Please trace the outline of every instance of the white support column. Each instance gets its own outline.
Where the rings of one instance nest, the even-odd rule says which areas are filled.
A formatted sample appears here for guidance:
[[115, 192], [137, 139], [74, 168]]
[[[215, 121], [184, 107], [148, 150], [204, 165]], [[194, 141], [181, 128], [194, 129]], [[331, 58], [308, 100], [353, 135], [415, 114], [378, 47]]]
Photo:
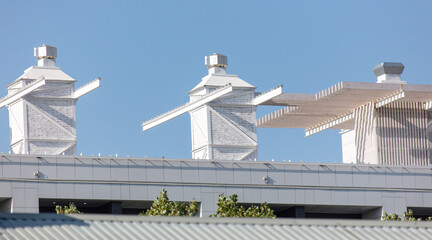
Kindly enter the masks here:
[[429, 110], [432, 109], [432, 100], [429, 101], [428, 101], [424, 104], [424, 108], [425, 110]]

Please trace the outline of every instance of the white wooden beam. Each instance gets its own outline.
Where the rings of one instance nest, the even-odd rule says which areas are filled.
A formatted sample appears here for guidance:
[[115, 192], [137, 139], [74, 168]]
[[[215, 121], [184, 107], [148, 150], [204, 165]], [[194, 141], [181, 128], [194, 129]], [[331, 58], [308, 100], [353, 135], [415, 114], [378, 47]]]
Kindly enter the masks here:
[[256, 120], [256, 126], [259, 127], [266, 124], [270, 121], [272, 121], [278, 118], [280, 118], [284, 115], [288, 114], [297, 110], [298, 110], [298, 107], [296, 106], [288, 106], [270, 113]]
[[90, 82], [75, 90], [72, 96], [72, 98], [77, 99], [82, 96], [100, 87], [101, 86], [100, 83], [101, 79], [100, 77]]
[[277, 87], [261, 94], [254, 98], [252, 102], [254, 106], [255, 105], [259, 105], [269, 100], [282, 94], [282, 85], [281, 85]]
[[233, 87], [231, 85], [227, 85], [216, 90], [206, 95], [201, 98], [191, 102], [189, 102], [183, 105], [165, 113], [159, 116], [147, 121], [142, 123], [143, 131], [145, 131], [163, 123], [174, 118], [201, 106], [218, 98], [233, 91]]
[[13, 94], [5, 96], [4, 98], [0, 99], [0, 108], [1, 108], [14, 102], [26, 95], [32, 92], [38, 88], [42, 86], [46, 83], [44, 78], [41, 79], [36, 81], [21, 89], [17, 92]]
[[389, 104], [405, 97], [405, 95], [404, 91], [398, 91], [398, 92], [389, 96], [379, 100], [375, 102], [375, 108], [379, 108]]
[[354, 112], [352, 112], [335, 118], [327, 122], [326, 122], [314, 127], [306, 129], [305, 132], [306, 137], [317, 133], [335, 126], [352, 119], [354, 118]]

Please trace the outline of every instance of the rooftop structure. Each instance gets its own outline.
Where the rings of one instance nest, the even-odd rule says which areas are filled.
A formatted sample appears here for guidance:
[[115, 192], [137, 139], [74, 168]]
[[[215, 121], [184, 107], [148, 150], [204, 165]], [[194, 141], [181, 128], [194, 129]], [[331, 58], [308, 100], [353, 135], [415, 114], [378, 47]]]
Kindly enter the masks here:
[[281, 86], [264, 93], [255, 93], [255, 87], [241, 79], [237, 75], [227, 74], [226, 69], [228, 65], [227, 57], [221, 54], [213, 54], [205, 58], [205, 63], [208, 69], [208, 75], [204, 77], [200, 83], [189, 92], [190, 98], [189, 102], [175, 109], [142, 124], [144, 131], [187, 112], [189, 112], [191, 119], [192, 145], [192, 158], [197, 159], [249, 160], [256, 160], [258, 147], [255, 122], [256, 118], [256, 107], [266, 100], [282, 93], [282, 88]]
[[404, 67], [401, 63], [382, 63], [373, 68], [377, 78], [377, 83], [358, 82], [341, 82], [329, 88], [314, 94], [300, 94], [284, 93], [261, 104], [268, 105], [286, 106], [281, 109], [262, 117], [257, 120], [257, 127], [272, 128], [305, 128], [306, 137], [328, 129], [341, 129], [343, 145], [343, 162], [383, 164], [428, 165], [432, 162], [430, 153], [432, 136], [431, 128], [432, 85], [424, 85], [406, 84], [401, 78]]
[[37, 60], [38, 66], [33, 66], [25, 70], [23, 75], [8, 85], [8, 95], [0, 100], [0, 108], [7, 106], [9, 111], [9, 122], [11, 133], [11, 152], [17, 154], [27, 154], [76, 155], [76, 125], [75, 106], [78, 99], [82, 96], [92, 91], [100, 86], [100, 77], [78, 89], [74, 89], [74, 84], [76, 80], [66, 74], [56, 66], [57, 52], [57, 48], [49, 45], [43, 45], [34, 49], [34, 55]]

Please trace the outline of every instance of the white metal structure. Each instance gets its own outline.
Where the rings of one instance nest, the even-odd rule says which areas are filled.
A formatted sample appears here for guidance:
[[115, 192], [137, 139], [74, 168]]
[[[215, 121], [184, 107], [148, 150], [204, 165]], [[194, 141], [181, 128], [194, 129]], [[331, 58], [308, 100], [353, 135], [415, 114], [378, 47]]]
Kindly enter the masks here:
[[226, 74], [227, 61], [227, 57], [220, 54], [213, 54], [205, 58], [205, 62], [209, 70], [209, 74], [203, 78], [201, 82], [189, 92], [190, 96], [190, 102], [175, 109], [143, 123], [142, 126], [144, 131], [189, 111], [191, 118], [192, 146], [192, 157], [195, 159], [214, 159], [237, 160], [256, 160], [257, 154], [256, 117], [256, 107], [262, 103], [283, 93], [281, 86], [264, 93], [255, 93], [255, 87], [241, 79], [236, 75]]
[[100, 86], [100, 78], [97, 79], [78, 89], [74, 90], [74, 84], [75, 80], [56, 67], [57, 49], [49, 45], [43, 45], [35, 49], [35, 56], [38, 61], [38, 66], [32, 66], [23, 72], [25, 73], [12, 83], [8, 85], [8, 95], [0, 100], [0, 108], [8, 105], [9, 113], [9, 118], [11, 133], [11, 152], [18, 154], [33, 154], [72, 155], [76, 154], [76, 149], [75, 106], [78, 98], [92, 91]]
[[306, 136], [314, 134], [329, 128], [342, 129], [343, 155], [343, 162], [350, 163], [398, 164], [407, 165], [429, 165], [431, 161], [430, 151], [432, 137], [430, 112], [432, 95], [432, 85], [422, 85], [406, 84], [400, 77], [404, 67], [401, 63], [382, 63], [373, 68], [377, 78], [377, 83], [351, 82], [343, 82], [315, 94], [291, 94], [285, 93], [261, 104], [266, 105], [279, 105], [288, 107], [265, 116], [257, 120], [257, 127], [305, 128]]

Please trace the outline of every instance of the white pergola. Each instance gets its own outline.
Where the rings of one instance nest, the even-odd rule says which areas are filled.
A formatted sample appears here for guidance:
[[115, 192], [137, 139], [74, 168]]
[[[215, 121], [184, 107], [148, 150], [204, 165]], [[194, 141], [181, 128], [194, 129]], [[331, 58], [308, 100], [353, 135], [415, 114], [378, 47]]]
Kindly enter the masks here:
[[302, 94], [284, 93], [260, 104], [265, 105], [287, 106], [283, 108], [257, 119], [257, 127], [268, 128], [305, 128], [306, 136], [317, 133], [326, 129], [354, 129], [354, 118], [353, 111], [362, 106], [369, 103], [374, 103], [376, 108], [384, 106], [390, 103], [399, 101], [404, 102], [423, 102], [425, 110], [432, 108], [432, 85], [403, 84], [387, 83], [345, 82], [341, 82], [315, 94]]

